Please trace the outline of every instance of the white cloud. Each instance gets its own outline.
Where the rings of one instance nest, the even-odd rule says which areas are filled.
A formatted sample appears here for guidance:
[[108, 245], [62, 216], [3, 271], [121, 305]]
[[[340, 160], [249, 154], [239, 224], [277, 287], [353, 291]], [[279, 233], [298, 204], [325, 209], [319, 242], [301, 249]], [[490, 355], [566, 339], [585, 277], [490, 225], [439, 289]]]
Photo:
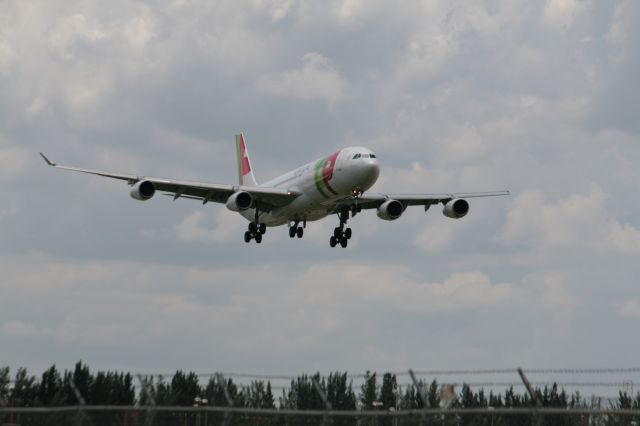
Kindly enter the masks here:
[[374, 266], [370, 265], [353, 266], [343, 265], [336, 265], [333, 270], [323, 267], [312, 267], [303, 279], [321, 285], [319, 277], [331, 278], [329, 282], [336, 286], [335, 290], [348, 291], [355, 297], [390, 306], [402, 311], [429, 313], [458, 311], [473, 308], [502, 305], [514, 299], [515, 293], [511, 284], [505, 283], [493, 284], [488, 276], [478, 271], [455, 273], [442, 282], [430, 282], [419, 279], [406, 269], [387, 265]]
[[[13, 50], [11, 46], [7, 40], [0, 38], [0, 73], [6, 73], [10, 62], [11, 62], [13, 55]], [[2, 34], [0, 32], [0, 37]]]
[[28, 152], [21, 148], [9, 146], [10, 147], [4, 147], [0, 144], [0, 181], [4, 181], [15, 178], [22, 175], [26, 171], [28, 164]]
[[142, 18], [136, 18], [125, 26], [124, 33], [132, 45], [138, 48], [144, 48], [147, 44], [155, 35], [154, 24], [151, 20]]
[[581, 7], [581, 3], [586, 3], [578, 0], [547, 0], [544, 10], [544, 17], [546, 21], [554, 25], [561, 26], [570, 26], [575, 18]]
[[287, 18], [291, 15], [297, 4], [297, 0], [279, 0], [271, 1], [259, 0], [255, 0], [254, 5], [258, 10], [265, 9], [267, 10], [268, 14], [273, 22], [277, 22]]
[[397, 74], [398, 85], [401, 87], [411, 87], [412, 84], [420, 84], [429, 79], [434, 77], [442, 68], [459, 50], [459, 43], [455, 35], [442, 29], [437, 26], [433, 26], [421, 33], [415, 34], [410, 41], [404, 54], [404, 58], [398, 68]]
[[362, 0], [340, 0], [331, 2], [331, 7], [338, 21], [339, 22], [344, 25], [352, 24], [357, 21], [359, 15], [362, 14], [365, 9], [365, 2]]
[[622, 224], [612, 216], [613, 206], [600, 187], [594, 184], [587, 195], [574, 194], [556, 202], [547, 202], [542, 192], [538, 190], [525, 191], [518, 195], [508, 213], [508, 220], [502, 234], [503, 240], [510, 244], [532, 243], [547, 248], [585, 248], [597, 251], [612, 251], [630, 255], [640, 255], [640, 230], [629, 224]]
[[625, 301], [619, 308], [617, 313], [621, 316], [631, 318], [640, 318], [640, 301], [636, 299], [632, 299]]
[[258, 89], [275, 96], [295, 98], [305, 100], [320, 99], [332, 104], [340, 101], [348, 97], [348, 86], [328, 58], [313, 52], [304, 55], [302, 59], [302, 67], [273, 75], [262, 76], [257, 83]]
[[578, 298], [569, 291], [563, 272], [557, 271], [545, 271], [543, 272], [535, 273], [525, 278], [524, 282], [531, 287], [529, 291], [538, 296], [542, 307], [546, 308], [553, 311], [559, 311], [566, 315], [571, 314], [573, 310], [579, 303]]
[[455, 235], [454, 230], [455, 228], [447, 224], [440, 222], [432, 222], [423, 229], [420, 229], [414, 238], [414, 243], [421, 249], [427, 252], [431, 252], [444, 251], [449, 248], [452, 241]]
[[52, 52], [56, 53], [62, 59], [69, 61], [73, 59], [76, 54], [75, 49], [79, 43], [94, 43], [103, 39], [108, 35], [100, 27], [96, 21], [89, 22], [83, 14], [78, 13], [68, 16], [64, 16], [54, 20], [53, 24], [47, 29], [47, 40]]
[[220, 208], [215, 217], [215, 226], [211, 227], [206, 226], [206, 222], [213, 221], [211, 216], [202, 211], [196, 211], [185, 218], [175, 226], [176, 235], [179, 241], [188, 242], [219, 243], [234, 241], [240, 241], [243, 231], [243, 224], [246, 225], [246, 221], [234, 214], [219, 206]]

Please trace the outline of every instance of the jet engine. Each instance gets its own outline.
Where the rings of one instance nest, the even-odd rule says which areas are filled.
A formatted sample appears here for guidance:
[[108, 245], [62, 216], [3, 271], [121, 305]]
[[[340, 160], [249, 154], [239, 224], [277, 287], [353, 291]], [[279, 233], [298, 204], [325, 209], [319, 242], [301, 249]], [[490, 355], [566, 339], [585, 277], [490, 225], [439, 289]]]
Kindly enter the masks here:
[[377, 212], [378, 217], [384, 220], [394, 220], [400, 217], [404, 210], [404, 205], [400, 201], [396, 200], [388, 200], [382, 204], [378, 207]]
[[464, 217], [468, 213], [469, 209], [469, 203], [465, 200], [460, 198], [450, 199], [444, 206], [443, 213], [447, 217], [456, 219]]
[[144, 201], [148, 200], [154, 196], [156, 190], [154, 184], [150, 181], [142, 180], [134, 184], [130, 192], [131, 197], [137, 200]]
[[239, 191], [231, 195], [227, 200], [226, 205], [229, 210], [236, 212], [243, 211], [253, 206], [254, 202], [252, 195], [248, 192], [244, 191]]

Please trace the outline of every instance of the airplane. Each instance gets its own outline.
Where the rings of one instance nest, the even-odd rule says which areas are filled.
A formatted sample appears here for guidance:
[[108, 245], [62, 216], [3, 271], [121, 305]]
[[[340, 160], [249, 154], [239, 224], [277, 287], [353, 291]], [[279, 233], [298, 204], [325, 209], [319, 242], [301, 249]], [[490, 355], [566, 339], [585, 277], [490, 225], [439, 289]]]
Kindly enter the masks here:
[[390, 221], [398, 219], [408, 206], [423, 206], [426, 212], [432, 205], [442, 204], [444, 216], [458, 220], [469, 213], [468, 198], [500, 196], [508, 195], [510, 191], [432, 194], [391, 194], [367, 193], [379, 176], [380, 170], [377, 155], [369, 149], [357, 146], [340, 149], [327, 156], [306, 164], [260, 185], [256, 181], [244, 136], [241, 132], [236, 137], [238, 172], [238, 185], [186, 181], [107, 172], [59, 165], [40, 153], [47, 165], [61, 169], [91, 174], [126, 181], [131, 187], [130, 196], [136, 200], [147, 201], [159, 191], [176, 200], [180, 198], [200, 200], [203, 205], [212, 202], [225, 204], [228, 209], [241, 215], [249, 221], [248, 229], [244, 234], [244, 241], [261, 243], [267, 228], [287, 224], [290, 238], [302, 238], [308, 222], [319, 220], [336, 213], [339, 223], [329, 240], [330, 246], [346, 248], [352, 236], [352, 230], [347, 225], [348, 220], [364, 209], [376, 209], [379, 219]]

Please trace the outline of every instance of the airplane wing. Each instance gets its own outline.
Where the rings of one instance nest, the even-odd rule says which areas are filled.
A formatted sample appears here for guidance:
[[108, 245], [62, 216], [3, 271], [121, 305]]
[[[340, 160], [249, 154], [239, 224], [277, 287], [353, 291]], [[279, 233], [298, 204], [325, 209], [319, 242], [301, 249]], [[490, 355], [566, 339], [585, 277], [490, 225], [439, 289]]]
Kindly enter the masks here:
[[[510, 194], [509, 191], [492, 191], [490, 192], [454, 193], [428, 194], [395, 194], [365, 193], [356, 199], [352, 197], [338, 201], [333, 208], [333, 212], [342, 212], [350, 210], [353, 216], [362, 209], [377, 209], [385, 203], [389, 202], [396, 203], [400, 203], [391, 216], [378, 213], [379, 217], [389, 220], [393, 220], [399, 217], [406, 208], [410, 206], [424, 206], [425, 212], [432, 205], [441, 203], [446, 206], [449, 205], [451, 200], [458, 200], [455, 204], [461, 209], [454, 212], [445, 211], [446, 216], [457, 218], [462, 217], [468, 212], [468, 203], [463, 199], [484, 197], [505, 196]], [[451, 205], [447, 207], [455, 207]]]
[[130, 185], [134, 185], [140, 182], [150, 182], [155, 189], [175, 198], [183, 198], [200, 200], [205, 204], [209, 202], [225, 203], [229, 196], [239, 191], [244, 191], [250, 193], [260, 205], [260, 210], [269, 210], [274, 207], [286, 206], [301, 194], [295, 191], [279, 188], [239, 186], [200, 182], [184, 181], [140, 176], [107, 172], [59, 165], [48, 159], [44, 154], [40, 153], [47, 165], [60, 169], [84, 173], [126, 181]]
[[[389, 200], [395, 200], [400, 201], [405, 207], [420, 205], [427, 208], [433, 204], [446, 203], [452, 199], [461, 198], [472, 198], [502, 196], [510, 195], [509, 191], [491, 191], [489, 192], [455, 193], [427, 194], [392, 194], [366, 193], [359, 197], [357, 201], [357, 205], [364, 209], [376, 208], [383, 203]], [[351, 205], [355, 201], [351, 200], [348, 204]]]

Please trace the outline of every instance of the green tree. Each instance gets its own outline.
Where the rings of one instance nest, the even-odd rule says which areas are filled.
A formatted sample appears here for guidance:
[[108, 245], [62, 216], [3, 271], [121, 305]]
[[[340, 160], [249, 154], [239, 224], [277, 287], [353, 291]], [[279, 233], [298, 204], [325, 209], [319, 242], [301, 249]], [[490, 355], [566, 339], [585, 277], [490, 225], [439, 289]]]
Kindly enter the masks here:
[[382, 404], [383, 409], [388, 410], [393, 407], [396, 408], [397, 404], [396, 396], [398, 387], [397, 382], [396, 376], [389, 373], [384, 373], [382, 383], [380, 391], [380, 401]]
[[252, 381], [246, 391], [246, 395], [245, 406], [249, 408], [264, 408], [268, 409], [275, 408], [275, 403], [271, 388], [270, 382], [267, 382], [266, 387], [264, 381]]
[[11, 404], [15, 406], [34, 406], [38, 404], [37, 399], [39, 385], [36, 381], [35, 376], [29, 376], [26, 369], [22, 368], [19, 368], [16, 373], [13, 390], [11, 392], [10, 396]]
[[333, 409], [340, 410], [356, 410], [356, 397], [353, 391], [351, 381], [348, 382], [347, 373], [334, 372], [330, 374], [326, 382], [326, 392], [327, 398]]
[[430, 384], [427, 390], [427, 402], [430, 408], [440, 408], [440, 401], [437, 381], [434, 379]]
[[54, 365], [44, 372], [38, 387], [37, 396], [39, 404], [45, 406], [61, 406], [65, 401], [65, 397], [63, 391], [63, 381], [55, 365]]
[[197, 375], [193, 371], [186, 374], [180, 370], [178, 370], [173, 377], [170, 386], [170, 390], [169, 392], [170, 396], [168, 401], [171, 405], [184, 406], [193, 406], [195, 398], [201, 396], [202, 392]]
[[222, 383], [215, 377], [211, 377], [204, 390], [204, 396], [209, 400], [209, 405], [221, 407], [227, 407], [228, 405], [225, 395], [225, 387], [229, 395], [235, 407], [236, 406], [240, 406], [240, 400], [239, 396], [241, 393], [231, 378], [227, 379], [222, 378]]
[[363, 409], [368, 410], [372, 410], [374, 407], [373, 403], [378, 400], [378, 390], [376, 373], [371, 374], [368, 370], [365, 375], [365, 380], [361, 387], [360, 399]]
[[0, 368], [0, 405], [6, 405], [8, 401], [9, 395], [10, 371], [9, 367]]
[[90, 394], [90, 390], [94, 379], [87, 365], [83, 365], [80, 360], [75, 366], [74, 371], [72, 372], [65, 371], [63, 382], [63, 391], [65, 402], [64, 400], [65, 405], [79, 405], [81, 402], [76, 395], [70, 382], [73, 381], [77, 390], [86, 403]]
[[327, 408], [313, 383], [312, 378], [316, 381], [326, 395], [326, 382], [324, 378], [321, 378], [319, 372], [311, 377], [304, 375], [298, 377], [292, 381], [288, 391], [284, 392], [280, 400], [282, 408], [295, 409], [316, 409], [321, 410]]

